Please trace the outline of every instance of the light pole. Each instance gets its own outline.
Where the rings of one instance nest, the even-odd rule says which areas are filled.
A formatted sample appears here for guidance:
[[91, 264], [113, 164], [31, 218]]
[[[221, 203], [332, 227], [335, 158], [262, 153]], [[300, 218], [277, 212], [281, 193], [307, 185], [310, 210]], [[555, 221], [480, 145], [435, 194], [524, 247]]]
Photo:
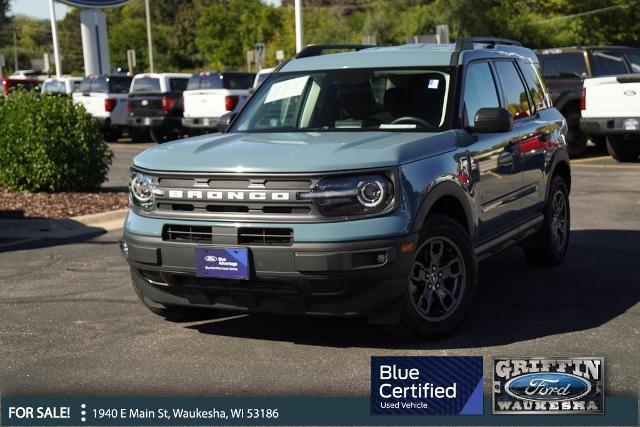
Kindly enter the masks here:
[[56, 72], [56, 77], [59, 78], [61, 77], [61, 70], [58, 39], [57, 29], [57, 25], [54, 0], [49, 0], [49, 4], [51, 21], [52, 35], [53, 43], [54, 57]]
[[296, 48], [296, 52], [300, 52], [303, 47], [303, 30], [302, 7], [302, 0], [295, 0], [295, 22]]
[[149, 4], [149, 0], [145, 0], [146, 18], [147, 27], [148, 49], [149, 64], [150, 72], [153, 73], [154, 71], [153, 50], [151, 30], [150, 9]]

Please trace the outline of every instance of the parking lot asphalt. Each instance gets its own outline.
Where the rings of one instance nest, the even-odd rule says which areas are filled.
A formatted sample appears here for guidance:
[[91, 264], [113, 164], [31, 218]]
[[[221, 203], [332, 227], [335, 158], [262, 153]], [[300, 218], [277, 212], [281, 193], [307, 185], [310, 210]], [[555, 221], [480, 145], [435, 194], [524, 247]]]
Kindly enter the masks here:
[[[640, 164], [619, 164], [598, 154], [574, 163], [573, 172], [571, 245], [564, 265], [546, 270], [529, 267], [519, 249], [513, 249], [480, 264], [480, 285], [469, 317], [456, 334], [441, 340], [419, 343], [411, 342], [359, 320], [286, 317], [220, 312], [208, 319], [187, 323], [171, 323], [149, 313], [136, 299], [124, 259], [120, 256], [117, 243], [121, 231], [112, 232], [91, 240], [28, 250], [14, 250], [0, 255], [0, 395], [11, 395], [293, 396], [366, 396], [369, 392], [369, 367], [371, 355], [480, 355], [485, 357], [485, 392], [489, 392], [490, 358], [500, 356], [605, 356], [607, 394], [637, 396], [640, 377], [638, 350], [640, 346], [640, 169]], [[121, 159], [125, 158], [128, 147], [123, 147]], [[130, 145], [131, 153], [142, 146]]]

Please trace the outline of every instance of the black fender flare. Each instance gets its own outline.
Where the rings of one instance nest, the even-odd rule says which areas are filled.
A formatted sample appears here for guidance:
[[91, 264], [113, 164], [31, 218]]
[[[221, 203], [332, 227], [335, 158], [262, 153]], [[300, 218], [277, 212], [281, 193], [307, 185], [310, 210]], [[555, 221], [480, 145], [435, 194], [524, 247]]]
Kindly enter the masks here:
[[471, 208], [468, 193], [458, 184], [451, 180], [436, 184], [428, 193], [421, 203], [413, 222], [411, 229], [412, 232], [419, 232], [429, 212], [435, 203], [443, 197], [448, 196], [454, 197], [460, 204], [463, 208], [467, 223], [465, 228], [472, 240], [475, 234], [473, 210]]
[[571, 173], [570, 160], [569, 155], [566, 149], [559, 149], [555, 151], [549, 167], [548, 168], [548, 177], [546, 185], [545, 198], [545, 204], [548, 198], [551, 182], [551, 177], [555, 174], [556, 170], [560, 164], [565, 164], [569, 170], [570, 175], [570, 179], [567, 185], [569, 193], [571, 190]]

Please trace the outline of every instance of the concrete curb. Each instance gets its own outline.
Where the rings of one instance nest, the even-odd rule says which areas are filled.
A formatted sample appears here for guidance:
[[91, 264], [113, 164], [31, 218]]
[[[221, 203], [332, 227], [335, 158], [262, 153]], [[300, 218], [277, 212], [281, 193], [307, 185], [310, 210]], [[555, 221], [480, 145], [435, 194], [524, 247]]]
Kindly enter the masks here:
[[0, 220], [0, 247], [8, 246], [35, 240], [46, 239], [73, 239], [91, 237], [122, 228], [128, 209], [120, 209], [113, 211], [67, 218], [59, 220], [41, 219]]
[[125, 219], [129, 209], [127, 208], [94, 214], [78, 216], [69, 218], [71, 220], [88, 226], [100, 228], [110, 231], [122, 228]]

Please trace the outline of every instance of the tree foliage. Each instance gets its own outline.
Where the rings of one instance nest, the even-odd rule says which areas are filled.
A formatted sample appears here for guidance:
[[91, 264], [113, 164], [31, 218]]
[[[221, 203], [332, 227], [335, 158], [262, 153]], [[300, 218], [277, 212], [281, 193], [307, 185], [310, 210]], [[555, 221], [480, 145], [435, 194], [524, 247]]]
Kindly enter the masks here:
[[[583, 44], [615, 44], [640, 46], [640, 2], [624, 0], [523, 0], [516, 2], [509, 0], [349, 0], [304, 0], [304, 43], [358, 43], [365, 36], [376, 36], [378, 44], [403, 44], [407, 37], [435, 33], [435, 25], [449, 24], [451, 38], [463, 35], [482, 35], [514, 38], [533, 48]], [[214, 69], [245, 69], [247, 51], [259, 42], [266, 43], [266, 67], [276, 64], [275, 50], [283, 50], [288, 57], [295, 53], [294, 17], [293, 0], [283, 0], [280, 7], [258, 0], [160, 0], [151, 2], [155, 68], [162, 71]], [[144, 0], [134, 0], [124, 6], [107, 10], [112, 66], [126, 67], [126, 49], [135, 49], [138, 63], [136, 71], [148, 70], [146, 28]], [[59, 24], [64, 72], [81, 71], [82, 57], [78, 10], [74, 10]], [[46, 21], [29, 23], [27, 18], [16, 18], [23, 29], [19, 34], [21, 54], [42, 57], [42, 49], [49, 49], [51, 44]], [[8, 23], [2, 20], [3, 4], [5, 12], [9, 0], [0, 0], [0, 37], [6, 36]], [[574, 15], [603, 8], [608, 8], [596, 14]]]

